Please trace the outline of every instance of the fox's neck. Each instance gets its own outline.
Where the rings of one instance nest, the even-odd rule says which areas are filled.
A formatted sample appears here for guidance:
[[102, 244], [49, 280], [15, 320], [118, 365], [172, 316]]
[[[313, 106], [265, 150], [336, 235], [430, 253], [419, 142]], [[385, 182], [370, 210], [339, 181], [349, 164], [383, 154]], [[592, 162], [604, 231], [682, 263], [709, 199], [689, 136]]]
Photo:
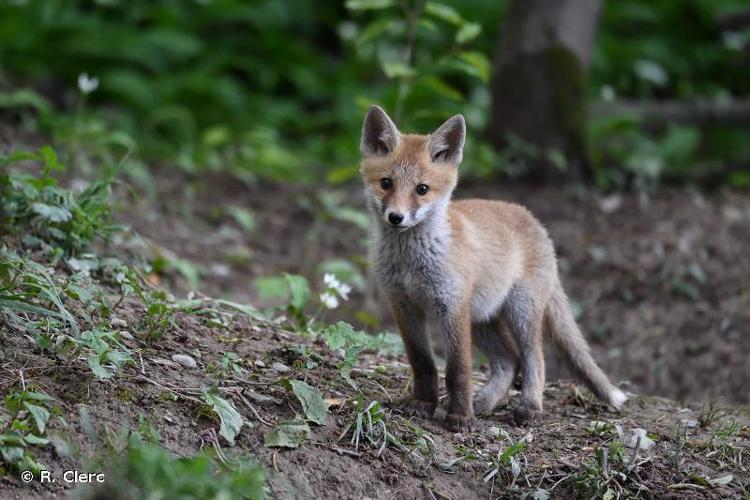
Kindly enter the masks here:
[[376, 239], [380, 242], [381, 250], [394, 251], [402, 255], [409, 252], [427, 252], [438, 258], [442, 257], [447, 254], [451, 239], [451, 230], [449, 210], [449, 200], [446, 199], [435, 204], [428, 215], [417, 225], [409, 229], [401, 231], [381, 224], [377, 225]]

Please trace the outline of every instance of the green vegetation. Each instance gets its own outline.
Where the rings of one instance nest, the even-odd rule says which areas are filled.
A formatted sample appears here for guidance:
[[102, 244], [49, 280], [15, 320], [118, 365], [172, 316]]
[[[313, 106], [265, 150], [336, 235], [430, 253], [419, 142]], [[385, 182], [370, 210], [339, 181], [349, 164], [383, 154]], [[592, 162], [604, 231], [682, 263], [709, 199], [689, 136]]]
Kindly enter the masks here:
[[[0, 5], [0, 70], [5, 82], [0, 89], [0, 110], [25, 129], [48, 133], [67, 155], [91, 170], [94, 158], [111, 164], [126, 156], [128, 174], [145, 182], [149, 172], [139, 160], [173, 163], [189, 170], [209, 169], [229, 171], [248, 179], [263, 177], [278, 180], [346, 182], [356, 176], [358, 134], [365, 108], [375, 101], [388, 107], [404, 129], [426, 131], [452, 113], [464, 112], [471, 129], [464, 170], [475, 175], [523, 174], [524, 156], [550, 155], [562, 169], [560, 152], [538, 152], [530, 145], [494, 152], [483, 140], [490, 100], [488, 88], [498, 32], [507, 10], [507, 2], [387, 0], [319, 4], [310, 0], [245, 2], [234, 0], [215, 2], [98, 2], [93, 8], [81, 2], [31, 0]], [[721, 29], [716, 22], [717, 15], [743, 6], [742, 0], [663, 2], [634, 1], [605, 3], [586, 94], [592, 103], [626, 99], [702, 99], [720, 102], [750, 94], [750, 75], [742, 69], [742, 50], [750, 41], [748, 29]], [[746, 128], [685, 123], [653, 128], [628, 114], [595, 118], [585, 126], [595, 180], [603, 188], [630, 186], [651, 190], [663, 176], [675, 179], [730, 168], [726, 180], [737, 185], [748, 185], [748, 174], [731, 166], [750, 162]], [[36, 215], [61, 218], [60, 212]], [[577, 117], [576, 129], [586, 120]]]

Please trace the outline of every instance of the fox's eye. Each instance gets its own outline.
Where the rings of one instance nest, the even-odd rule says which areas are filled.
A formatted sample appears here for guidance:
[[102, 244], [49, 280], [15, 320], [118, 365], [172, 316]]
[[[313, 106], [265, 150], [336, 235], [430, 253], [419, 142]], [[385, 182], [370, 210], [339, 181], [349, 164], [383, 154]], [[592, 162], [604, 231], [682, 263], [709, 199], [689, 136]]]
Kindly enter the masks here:
[[380, 185], [383, 190], [387, 190], [391, 188], [393, 185], [392, 179], [388, 178], [384, 178], [380, 180]]
[[416, 193], [421, 196], [425, 195], [428, 192], [429, 188], [426, 184], [420, 184], [416, 186]]

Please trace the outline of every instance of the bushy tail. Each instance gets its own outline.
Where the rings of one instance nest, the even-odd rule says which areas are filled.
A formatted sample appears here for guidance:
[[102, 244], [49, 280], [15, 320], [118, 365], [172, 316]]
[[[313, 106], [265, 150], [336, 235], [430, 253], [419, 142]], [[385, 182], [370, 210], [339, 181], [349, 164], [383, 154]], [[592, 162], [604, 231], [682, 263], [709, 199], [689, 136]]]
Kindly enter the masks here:
[[581, 379], [597, 397], [605, 401], [613, 407], [619, 409], [627, 399], [626, 395], [611, 383], [608, 378], [595, 362], [591, 354], [589, 345], [583, 336], [572, 314], [567, 296], [558, 280], [545, 312], [545, 332], [549, 334], [555, 342], [575, 375]]

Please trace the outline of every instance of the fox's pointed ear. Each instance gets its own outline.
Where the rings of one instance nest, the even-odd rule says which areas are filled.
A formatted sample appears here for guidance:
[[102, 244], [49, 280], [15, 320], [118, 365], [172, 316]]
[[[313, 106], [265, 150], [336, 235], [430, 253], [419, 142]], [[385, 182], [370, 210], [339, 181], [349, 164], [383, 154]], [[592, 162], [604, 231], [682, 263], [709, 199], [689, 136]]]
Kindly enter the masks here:
[[399, 141], [399, 132], [394, 123], [382, 108], [376, 105], [372, 105], [368, 111], [364, 121], [360, 146], [360, 150], [363, 156], [367, 157], [374, 156], [384, 156], [389, 154], [394, 151]]
[[466, 126], [464, 117], [460, 114], [452, 117], [445, 122], [434, 132], [430, 135], [427, 143], [427, 147], [433, 163], [448, 163], [458, 165], [462, 160], [464, 146], [466, 134]]

